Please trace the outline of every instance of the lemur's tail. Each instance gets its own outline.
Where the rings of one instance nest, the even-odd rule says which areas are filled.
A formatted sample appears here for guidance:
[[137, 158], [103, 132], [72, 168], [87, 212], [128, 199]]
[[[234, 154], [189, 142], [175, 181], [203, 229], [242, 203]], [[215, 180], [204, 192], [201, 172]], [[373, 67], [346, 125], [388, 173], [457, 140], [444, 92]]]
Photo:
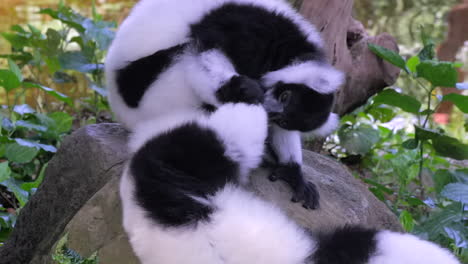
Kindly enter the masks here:
[[170, 226], [176, 226], [207, 219], [214, 209], [206, 198], [214, 194], [228, 183], [236, 181], [238, 170], [238, 164], [225, 156], [225, 147], [212, 130], [208, 128], [202, 127], [195, 123], [189, 123], [148, 141], [134, 156], [130, 165], [130, 171], [135, 181], [135, 199], [156, 222]]

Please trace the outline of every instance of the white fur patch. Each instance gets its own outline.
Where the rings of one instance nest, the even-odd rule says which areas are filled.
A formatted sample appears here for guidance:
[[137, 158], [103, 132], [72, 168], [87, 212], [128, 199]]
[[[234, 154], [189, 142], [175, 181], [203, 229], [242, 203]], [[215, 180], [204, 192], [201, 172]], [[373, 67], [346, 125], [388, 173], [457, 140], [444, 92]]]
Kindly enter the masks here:
[[230, 103], [223, 105], [208, 118], [206, 125], [216, 131], [217, 135], [223, 142], [226, 148], [225, 155], [229, 157], [240, 164], [240, 174], [239, 178], [242, 183], [247, 183], [250, 170], [259, 166], [264, 150], [264, 143], [267, 136], [267, 114], [261, 105], [251, 105], [240, 103], [234, 104]]
[[224, 189], [217, 193], [212, 199], [215, 207], [218, 208], [211, 217], [211, 223], [207, 225], [208, 229], [208, 237], [226, 263], [233, 264], [303, 264], [315, 245], [307, 235], [276, 206], [259, 198], [252, 193], [235, 186], [227, 185]]
[[185, 111], [177, 111], [160, 117], [146, 120], [139, 122], [136, 126], [134, 132], [130, 136], [128, 144], [130, 152], [133, 153], [137, 151], [140, 148], [148, 141], [154, 137], [168, 131], [183, 125], [203, 118], [205, 116], [199, 112]]
[[304, 63], [294, 64], [276, 71], [270, 72], [263, 76], [263, 81], [266, 86], [271, 86], [279, 82], [301, 84], [303, 84], [322, 94], [329, 94], [334, 92], [343, 84], [344, 76], [342, 73], [331, 66], [326, 64], [309, 61]]
[[204, 101], [211, 104], [216, 105], [220, 104], [215, 95], [218, 88], [224, 83], [230, 80], [233, 76], [238, 75], [229, 59], [219, 50], [214, 49], [198, 54], [192, 54], [191, 52], [187, 52], [182, 59], [181, 64], [184, 68], [183, 74], [183, 78], [185, 78], [187, 85], [191, 86], [199, 97]]
[[435, 244], [421, 239], [413, 235], [399, 233], [388, 231], [381, 231], [376, 235], [377, 243], [377, 250], [374, 256], [370, 257], [369, 264], [461, 264], [448, 250], [441, 248]]
[[299, 131], [295, 131], [285, 130], [275, 124], [271, 126], [271, 143], [274, 151], [277, 155], [280, 163], [284, 164], [292, 162], [293, 163], [302, 164], [302, 154], [301, 135]]

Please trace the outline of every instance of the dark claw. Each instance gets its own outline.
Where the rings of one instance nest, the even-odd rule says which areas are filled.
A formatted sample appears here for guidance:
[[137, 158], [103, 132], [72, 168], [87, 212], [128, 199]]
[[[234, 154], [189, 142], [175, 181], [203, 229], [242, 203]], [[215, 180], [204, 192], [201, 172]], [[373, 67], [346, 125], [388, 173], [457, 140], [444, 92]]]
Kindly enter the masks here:
[[302, 206], [307, 209], [317, 209], [319, 206], [319, 193], [316, 187], [313, 183], [305, 181], [302, 174], [299, 164], [280, 164], [268, 178], [273, 181], [279, 179], [284, 181], [292, 188], [293, 194], [291, 201], [294, 203], [302, 202]]

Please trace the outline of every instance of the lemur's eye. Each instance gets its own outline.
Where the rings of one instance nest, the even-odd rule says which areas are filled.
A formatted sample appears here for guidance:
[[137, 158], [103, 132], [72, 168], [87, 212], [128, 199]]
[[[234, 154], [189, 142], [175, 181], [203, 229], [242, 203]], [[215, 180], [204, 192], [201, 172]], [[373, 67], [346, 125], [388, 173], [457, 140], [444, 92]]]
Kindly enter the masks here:
[[279, 101], [282, 103], [286, 103], [288, 102], [291, 95], [291, 91], [284, 91], [279, 97]]

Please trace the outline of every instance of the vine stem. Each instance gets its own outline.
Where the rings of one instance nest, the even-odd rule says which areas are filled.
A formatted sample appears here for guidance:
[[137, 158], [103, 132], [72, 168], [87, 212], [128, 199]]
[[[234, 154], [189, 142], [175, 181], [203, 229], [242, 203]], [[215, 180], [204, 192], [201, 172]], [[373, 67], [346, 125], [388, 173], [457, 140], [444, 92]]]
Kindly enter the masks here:
[[[425, 190], [422, 185], [423, 185], [422, 173], [423, 169], [424, 161], [424, 143], [420, 140], [419, 147], [419, 164], [418, 177], [421, 188], [421, 197], [424, 198], [425, 194]], [[429, 92], [428, 93], [427, 106], [427, 111], [428, 111], [422, 124], [422, 128], [425, 128], [429, 119], [432, 114], [431, 104], [432, 94], [436, 87], [432, 86], [430, 90], [424, 89]]]

